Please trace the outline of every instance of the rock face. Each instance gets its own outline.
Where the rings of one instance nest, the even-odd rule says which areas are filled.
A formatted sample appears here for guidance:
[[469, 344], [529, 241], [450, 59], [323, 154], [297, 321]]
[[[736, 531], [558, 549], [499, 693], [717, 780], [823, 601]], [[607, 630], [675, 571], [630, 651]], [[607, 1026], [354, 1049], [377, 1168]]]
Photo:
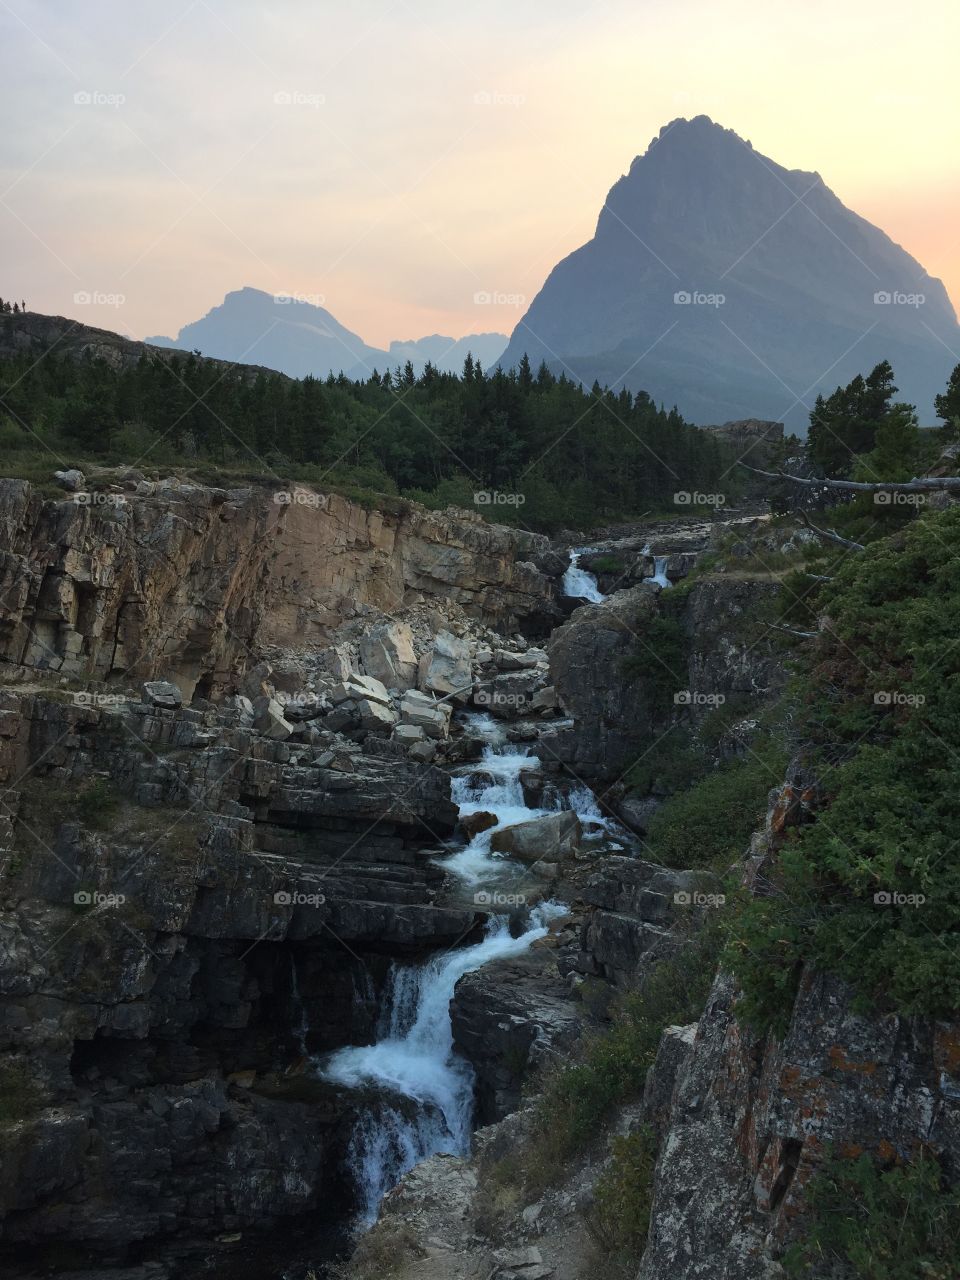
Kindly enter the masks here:
[[720, 974], [680, 1066], [669, 1036], [662, 1047], [647, 1094], [661, 1087], [672, 1099], [657, 1171], [649, 1244], [638, 1276], [643, 1280], [743, 1277], [747, 1280], [783, 1276], [775, 1256], [795, 1234], [804, 1206], [803, 1190], [822, 1161], [827, 1145], [853, 1153], [866, 1151], [884, 1160], [910, 1157], [921, 1140], [943, 1155], [952, 1169], [960, 1156], [960, 1102], [956, 1080], [956, 1027], [897, 1017], [866, 1018], [853, 1013], [850, 993], [841, 983], [822, 975], [806, 974], [783, 1041], [756, 1042], [738, 1022], [733, 1007], [736, 992], [730, 978]]
[[[549, 643], [551, 681], [563, 711], [574, 719], [574, 725], [547, 730], [542, 738], [550, 755], [584, 778], [617, 779], [675, 723], [690, 728], [714, 707], [740, 698], [747, 713], [755, 713], [782, 685], [785, 675], [781, 656], [769, 638], [757, 638], [757, 613], [773, 601], [781, 588], [772, 579], [718, 577], [698, 578], [676, 609], [668, 592], [662, 596], [643, 585], [618, 592], [601, 605], [587, 605], [575, 610], [568, 622], [554, 632]], [[683, 655], [661, 654], [654, 629], [663, 617], [673, 621], [683, 634]], [[623, 665], [632, 659], [629, 672]]]
[[884, 233], [844, 206], [817, 174], [787, 169], [755, 152], [749, 142], [703, 116], [668, 123], [606, 195], [593, 238], [556, 266], [513, 333], [500, 364], [507, 370], [527, 354], [534, 368], [542, 358], [559, 374], [648, 392], [656, 403], [676, 404], [684, 417], [703, 424], [762, 415], [782, 419], [790, 429], [806, 429], [808, 408], [784, 387], [829, 392], [887, 357], [902, 375], [901, 392], [909, 402], [928, 406], [947, 380], [960, 339], [956, 316], [942, 284]]
[[0, 783], [5, 789], [0, 831], [0, 1088], [15, 1110], [0, 1117], [0, 1212], [4, 1274], [21, 1274], [42, 1243], [119, 1261], [148, 1242], [154, 1258], [169, 1244], [204, 1243], [218, 1232], [246, 1231], [308, 1214], [318, 1221], [351, 1211], [343, 1155], [360, 1100], [294, 1078], [300, 1055], [372, 1038], [389, 959], [458, 944], [480, 930], [475, 912], [436, 904], [444, 874], [431, 862], [431, 843], [452, 832], [456, 819], [446, 774], [399, 759], [369, 756], [329, 732], [317, 743], [283, 741], [242, 724], [239, 709], [206, 710], [142, 703], [2, 691], [0, 695]]
[[[330, 643], [335, 629], [368, 605], [389, 613], [420, 594], [455, 602], [478, 619], [509, 630], [522, 621], [544, 626], [555, 610], [552, 583], [528, 562], [548, 545], [543, 537], [487, 524], [470, 513], [434, 514], [412, 504], [398, 504], [395, 512], [368, 511], [336, 495], [205, 488], [176, 482], [129, 481], [104, 490], [91, 502], [44, 500], [27, 482], [0, 480], [0, 659], [83, 677], [160, 676], [176, 681], [186, 699], [230, 686], [237, 672], [252, 664], [251, 653], [270, 645], [292, 648]], [[399, 627], [367, 642], [367, 654], [402, 688], [410, 677], [408, 639]]]
[[556, 1064], [570, 1048], [582, 1029], [582, 1008], [570, 998], [569, 985], [560, 978], [554, 957], [549, 949], [535, 947], [529, 954], [510, 960], [499, 961], [467, 975], [458, 982], [451, 1006], [451, 1021], [455, 1045], [473, 1066], [477, 1078], [476, 1101], [478, 1124], [485, 1125], [502, 1119], [520, 1106], [523, 1084], [530, 1074]]
[[645, 625], [658, 614], [657, 597], [641, 586], [617, 594], [601, 605], [586, 605], [574, 611], [569, 621], [554, 632], [549, 643], [550, 679], [564, 711], [575, 721], [575, 728], [555, 730], [545, 735], [550, 755], [570, 766], [577, 775], [589, 777], [616, 776], [649, 738], [654, 723], [642, 681], [625, 679], [623, 662], [641, 648], [636, 637], [642, 636]]

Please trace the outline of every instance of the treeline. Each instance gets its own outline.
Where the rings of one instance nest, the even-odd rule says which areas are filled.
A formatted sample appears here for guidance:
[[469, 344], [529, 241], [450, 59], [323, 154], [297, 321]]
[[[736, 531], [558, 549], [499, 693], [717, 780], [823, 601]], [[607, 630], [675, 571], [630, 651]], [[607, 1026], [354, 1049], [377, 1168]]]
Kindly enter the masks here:
[[492, 494], [485, 513], [543, 528], [592, 525], [670, 506], [676, 490], [732, 491], [729, 451], [710, 434], [687, 425], [676, 411], [657, 407], [644, 392], [587, 390], [542, 366], [534, 373], [525, 357], [516, 371], [487, 374], [468, 356], [461, 376], [441, 372], [430, 365], [417, 377], [411, 365], [358, 382], [341, 377], [295, 379], [241, 367], [225, 367], [193, 355], [172, 358], [146, 357], [123, 369], [100, 360], [63, 357], [54, 352], [39, 360], [29, 354], [0, 361], [0, 448], [6, 456], [58, 455], [152, 467], [206, 462], [222, 468], [407, 495], [434, 505], [473, 505], [476, 492]]
[[858, 375], [844, 387], [839, 387], [828, 397], [818, 396], [811, 414], [807, 445], [808, 458], [823, 476], [836, 479], [901, 481], [911, 478], [928, 459], [932, 447], [957, 439], [960, 431], [960, 363], [954, 370], [944, 393], [935, 397], [934, 411], [946, 423], [933, 440], [920, 434], [916, 406], [894, 399], [898, 391], [892, 366], [883, 360], [868, 375]]

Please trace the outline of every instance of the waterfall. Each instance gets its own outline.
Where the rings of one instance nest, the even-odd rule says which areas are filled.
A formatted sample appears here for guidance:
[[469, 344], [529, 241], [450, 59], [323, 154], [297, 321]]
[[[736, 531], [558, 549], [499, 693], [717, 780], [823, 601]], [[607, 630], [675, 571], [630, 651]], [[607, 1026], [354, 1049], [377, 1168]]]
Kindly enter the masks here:
[[567, 809], [574, 810], [582, 822], [601, 826], [618, 840], [629, 837], [620, 824], [601, 811], [595, 796], [585, 785], [575, 787], [565, 796], [559, 788], [553, 787], [542, 797], [542, 808], [527, 807], [520, 777], [525, 770], [539, 770], [542, 761], [525, 746], [506, 742], [503, 727], [487, 714], [465, 713], [463, 722], [471, 736], [483, 738], [486, 744], [479, 761], [456, 774], [451, 780], [451, 799], [458, 805], [460, 818], [479, 812], [489, 812], [497, 818], [496, 825], [473, 836], [466, 845], [441, 861], [442, 866], [470, 888], [486, 885], [503, 886], [524, 873], [518, 865], [490, 851], [491, 838], [496, 830]]
[[589, 548], [579, 548], [570, 550], [570, 564], [563, 577], [563, 588], [565, 596], [581, 598], [593, 603], [601, 603], [606, 597], [599, 591], [596, 576], [579, 567], [580, 556], [590, 550]]
[[654, 558], [654, 574], [652, 581], [664, 588], [668, 588], [672, 585], [666, 574], [666, 569], [668, 561], [668, 556], [659, 556]]
[[567, 913], [565, 907], [546, 902], [531, 912], [526, 929], [519, 937], [511, 937], [507, 918], [492, 917], [482, 943], [437, 955], [421, 965], [394, 966], [387, 983], [377, 1042], [369, 1046], [343, 1048], [330, 1056], [323, 1068], [324, 1077], [353, 1089], [378, 1089], [382, 1100], [365, 1108], [355, 1127], [348, 1150], [348, 1163], [359, 1194], [362, 1224], [374, 1222], [381, 1199], [415, 1163], [437, 1153], [464, 1155], [469, 1151], [473, 1106], [473, 1070], [454, 1050], [449, 1006], [458, 979], [492, 960], [522, 953], [547, 933], [550, 920]]

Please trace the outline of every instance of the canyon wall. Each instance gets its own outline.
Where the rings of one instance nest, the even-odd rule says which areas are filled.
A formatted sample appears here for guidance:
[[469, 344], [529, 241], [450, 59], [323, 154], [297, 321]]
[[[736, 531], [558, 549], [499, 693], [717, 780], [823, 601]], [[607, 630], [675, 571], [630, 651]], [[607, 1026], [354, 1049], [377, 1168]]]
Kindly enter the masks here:
[[455, 602], [471, 615], [502, 630], [542, 630], [556, 617], [555, 584], [535, 567], [550, 551], [545, 537], [489, 524], [467, 511], [436, 513], [407, 502], [388, 503], [390, 511], [369, 510], [336, 494], [318, 494], [295, 486], [286, 491], [255, 487], [233, 490], [131, 479], [51, 502], [25, 481], [0, 480], [0, 660], [96, 680], [160, 674], [178, 683], [188, 700], [195, 689], [205, 696], [230, 688], [266, 646], [298, 648], [328, 644], [335, 628], [367, 609], [389, 614], [419, 600]]

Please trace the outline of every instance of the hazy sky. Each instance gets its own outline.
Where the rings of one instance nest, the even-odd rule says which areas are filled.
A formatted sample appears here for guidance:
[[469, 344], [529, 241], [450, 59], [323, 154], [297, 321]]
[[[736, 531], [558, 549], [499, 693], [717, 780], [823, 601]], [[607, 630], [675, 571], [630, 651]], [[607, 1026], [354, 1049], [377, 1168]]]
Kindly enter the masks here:
[[[4, 105], [0, 158], [0, 295], [138, 336], [175, 332], [243, 284], [311, 296], [372, 344], [431, 333], [509, 332], [555, 262], [591, 236], [606, 191], [664, 124], [678, 115], [708, 114], [787, 167], [818, 170], [843, 201], [888, 231], [960, 300], [960, 75], [960, 7], [955, 0], [723, 0], [508, 0], [440, 4], [431, 0], [171, 0], [161, 5], [132, 0], [0, 0], [0, 82]], [[478, 291], [510, 297], [498, 305], [477, 305]], [[83, 292], [113, 300], [86, 305], [74, 301]]]

